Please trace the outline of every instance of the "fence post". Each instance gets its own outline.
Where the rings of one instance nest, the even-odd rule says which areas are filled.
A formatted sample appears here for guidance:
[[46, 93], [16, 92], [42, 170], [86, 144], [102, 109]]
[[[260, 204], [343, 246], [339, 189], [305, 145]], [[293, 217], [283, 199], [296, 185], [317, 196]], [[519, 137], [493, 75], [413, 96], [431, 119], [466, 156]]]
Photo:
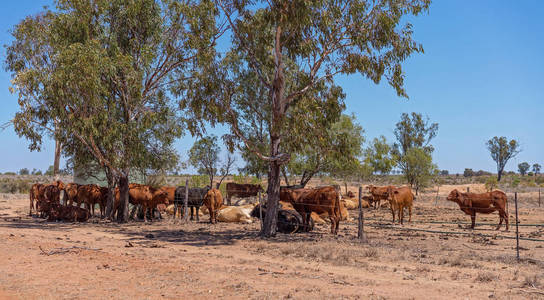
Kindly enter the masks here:
[[185, 223], [186, 222], [188, 221], [188, 179], [186, 179], [185, 186], [184, 209], [184, 213], [183, 217]]
[[435, 206], [437, 206], [439, 194], [439, 191], [440, 185], [437, 186], [437, 191], [435, 201]]
[[539, 188], [538, 200], [539, 206], [540, 208], [541, 204], [541, 189]]
[[262, 209], [261, 193], [259, 190], [258, 194], [259, 210], [259, 216], [261, 227], [261, 231], [263, 230], [263, 226]]
[[518, 217], [518, 205], [517, 192], [515, 192], [515, 198], [514, 196], [515, 203], [515, 207], [516, 225], [516, 256], [518, 261], [520, 260], [519, 251], [519, 239], [518, 222], [519, 224]]
[[467, 187], [467, 193], [471, 192], [470, 191], [470, 187]]
[[364, 223], [364, 217], [362, 207], [362, 186], [359, 186], [358, 204], [359, 204], [358, 208], [359, 208], [358, 228], [358, 239], [362, 242], [367, 242], [366, 237], [364, 233], [364, 227], [363, 229]]

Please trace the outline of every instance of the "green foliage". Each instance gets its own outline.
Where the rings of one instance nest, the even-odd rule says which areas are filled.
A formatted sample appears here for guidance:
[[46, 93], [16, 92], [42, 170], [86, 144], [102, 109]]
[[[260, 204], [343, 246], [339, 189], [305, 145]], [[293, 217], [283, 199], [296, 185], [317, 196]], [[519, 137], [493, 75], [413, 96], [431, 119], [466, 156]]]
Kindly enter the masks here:
[[189, 162], [193, 167], [197, 168], [198, 173], [207, 175], [211, 183], [218, 170], [217, 164], [218, 166], [220, 148], [219, 148], [216, 136], [215, 135], [204, 137], [196, 141], [189, 151]]
[[465, 168], [464, 173], [463, 171], [463, 176], [466, 177], [470, 177], [474, 176], [474, 172], [473, 170], [469, 168]]
[[334, 123], [330, 128], [327, 128], [323, 138], [317, 138], [315, 142], [307, 145], [299, 152], [297, 152], [287, 167], [290, 175], [301, 176], [300, 184], [304, 185], [316, 174], [322, 172], [327, 173], [334, 177], [346, 179], [351, 176], [354, 176], [357, 172], [359, 164], [358, 158], [362, 153], [361, 147], [364, 140], [362, 127], [355, 122], [355, 116], [342, 115], [339, 121]]
[[26, 168], [21, 168], [23, 169], [19, 170], [19, 175], [29, 175], [30, 173], [30, 171]]
[[15, 172], [7, 171], [9, 172], [5, 172], [4, 175], [16, 175], [16, 173]]
[[535, 175], [538, 175], [539, 174], [541, 169], [541, 165], [537, 163], [535, 163], [534, 165], [533, 163], [532, 169]]
[[485, 186], [487, 191], [492, 191], [492, 190], [497, 188], [498, 184], [497, 178], [494, 176], [488, 176], [485, 182]]
[[506, 137], [495, 137], [486, 142], [487, 147], [490, 152], [492, 159], [496, 162], [497, 166], [498, 177], [498, 181], [502, 180], [501, 179], [504, 168], [509, 160], [517, 155], [521, 151], [519, 148], [519, 143], [513, 139], [508, 141]]
[[530, 166], [527, 162], [523, 162], [519, 164], [518, 165], [518, 169], [519, 173], [523, 176], [523, 175], [527, 174], [528, 169], [529, 171]]
[[[202, 174], [200, 175], [192, 175], [189, 179], [189, 186], [192, 187], [204, 187], [210, 184], [210, 179], [208, 175], [206, 174]], [[184, 186], [185, 184], [185, 180], [182, 180], [179, 184], [180, 186]]]
[[233, 182], [241, 184], [260, 184], [261, 182], [261, 180], [255, 176], [250, 176], [242, 174], [236, 175], [235, 173], [232, 177]]
[[440, 173], [441, 176], [445, 176], [449, 175], [449, 171], [447, 170], [441, 170]]
[[531, 177], [535, 175], [535, 173], [531, 171], [526, 174]]
[[407, 153], [403, 156], [402, 161], [403, 165], [406, 166], [404, 176], [411, 186], [415, 188], [417, 194], [419, 189], [422, 188], [427, 187], [432, 178], [439, 172], [436, 165], [432, 163], [432, 156], [425, 149], [419, 148], [410, 148]]
[[396, 161], [392, 150], [392, 146], [387, 143], [385, 136], [382, 135], [378, 138], [374, 138], [372, 142], [369, 147], [365, 149], [364, 154], [366, 163], [373, 167], [374, 172], [377, 172], [383, 175], [385, 174], [389, 174], [394, 166], [396, 165]]
[[422, 149], [428, 153], [431, 153], [435, 150], [429, 142], [436, 136], [438, 128], [438, 123], [430, 123], [429, 117], [423, 119], [423, 115], [412, 111], [411, 115], [404, 113], [401, 115], [401, 119], [396, 125], [394, 132], [397, 141], [394, 145], [395, 151], [398, 157], [403, 157], [407, 153], [409, 149], [416, 147]]
[[516, 188], [519, 186], [521, 181], [519, 177], [515, 177], [511, 182], [511, 187]]

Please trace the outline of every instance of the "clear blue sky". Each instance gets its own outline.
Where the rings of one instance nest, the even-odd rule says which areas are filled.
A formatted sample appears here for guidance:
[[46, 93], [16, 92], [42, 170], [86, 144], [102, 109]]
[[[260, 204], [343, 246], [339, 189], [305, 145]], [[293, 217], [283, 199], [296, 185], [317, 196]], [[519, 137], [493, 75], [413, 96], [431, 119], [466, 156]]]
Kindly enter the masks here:
[[[439, 168], [461, 173], [465, 167], [495, 171], [495, 166], [485, 146], [485, 141], [496, 135], [519, 139], [524, 150], [506, 166], [508, 170], [516, 170], [519, 162], [539, 163], [544, 166], [544, 41], [543, 37], [544, 23], [540, 13], [544, 10], [544, 1], [536, 0], [513, 1], [501, 0], [435, 0], [428, 15], [423, 15], [413, 20], [416, 40], [424, 44], [425, 54], [414, 55], [405, 63], [406, 85], [410, 100], [400, 99], [387, 84], [376, 85], [360, 76], [339, 77], [337, 82], [343, 87], [347, 95], [347, 112], [355, 114], [360, 124], [365, 128], [367, 140], [383, 134], [392, 142], [394, 125], [402, 112], [420, 112], [439, 124], [438, 136], [432, 141], [435, 148], [434, 158]], [[45, 169], [53, 162], [53, 143], [49, 140], [41, 153], [28, 151], [28, 141], [17, 137], [12, 128], [0, 132], [0, 172], [16, 171], [23, 167]], [[9, 44], [11, 37], [8, 31], [25, 16], [40, 11], [43, 5], [50, 5], [53, 1], [29, 0], [3, 2], [0, 20], [0, 38], [2, 45]], [[1, 99], [0, 124], [10, 120], [18, 108], [16, 96], [8, 92], [10, 76], [2, 69], [0, 73], [0, 95]], [[194, 139], [188, 136], [177, 142], [177, 149], [184, 158]], [[220, 136], [225, 129], [211, 130]], [[2, 49], [2, 62], [6, 51]]]

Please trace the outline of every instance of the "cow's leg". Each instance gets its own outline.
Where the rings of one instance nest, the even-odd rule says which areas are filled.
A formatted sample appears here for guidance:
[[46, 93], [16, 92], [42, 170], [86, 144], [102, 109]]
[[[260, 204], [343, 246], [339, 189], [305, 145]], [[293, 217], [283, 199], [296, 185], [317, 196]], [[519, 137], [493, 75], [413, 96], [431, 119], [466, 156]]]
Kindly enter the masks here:
[[499, 212], [503, 214], [503, 217], [505, 221], [506, 231], [509, 231], [509, 220], [508, 215], [505, 211], [501, 209]]
[[200, 206], [196, 206], [195, 211], [196, 209], [196, 219], [198, 223], [199, 221], [199, 210]]
[[409, 222], [411, 222], [412, 208], [412, 206], [408, 206], [409, 216]]
[[392, 222], [394, 226], [395, 220], [395, 213], [394, 208], [392, 204], [390, 204], [390, 207], [392, 215]]
[[475, 227], [475, 223], [476, 213], [474, 209], [471, 213], [471, 229], [474, 229]]
[[33, 205], [34, 201], [31, 193], [30, 198], [30, 207], [29, 216], [32, 216], [32, 211], [34, 204]]
[[401, 225], [403, 225], [404, 210], [404, 206], [403, 205], [399, 205], [399, 220]]

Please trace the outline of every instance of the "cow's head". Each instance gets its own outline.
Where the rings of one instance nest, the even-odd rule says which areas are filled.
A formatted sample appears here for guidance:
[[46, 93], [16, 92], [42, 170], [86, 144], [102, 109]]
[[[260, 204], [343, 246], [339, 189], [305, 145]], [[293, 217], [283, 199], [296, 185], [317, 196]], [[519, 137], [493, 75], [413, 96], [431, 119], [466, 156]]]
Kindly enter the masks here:
[[455, 189], [451, 191], [447, 198], [448, 201], [450, 201], [458, 203], [462, 200], [462, 194], [456, 189]]
[[386, 190], [387, 199], [390, 201], [392, 201], [396, 200], [396, 197], [399, 193], [397, 189], [391, 186], [388, 186]]
[[64, 183], [60, 180], [56, 180], [54, 183], [54, 185], [56, 185], [60, 190], [64, 190], [65, 188], [65, 187]]
[[158, 204], [163, 204], [167, 206], [169, 204], [168, 193], [162, 190], [156, 190], [153, 194], [153, 201]]

